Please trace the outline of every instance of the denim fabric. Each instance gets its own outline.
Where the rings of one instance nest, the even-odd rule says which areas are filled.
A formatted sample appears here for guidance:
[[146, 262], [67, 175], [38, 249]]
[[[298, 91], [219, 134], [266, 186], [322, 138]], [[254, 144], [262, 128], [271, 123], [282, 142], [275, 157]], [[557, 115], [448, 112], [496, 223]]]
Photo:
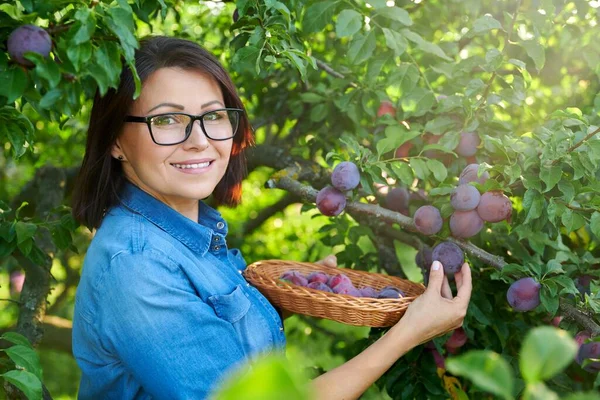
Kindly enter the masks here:
[[247, 265], [238, 249], [228, 249], [226, 244], [227, 224], [216, 210], [200, 201], [199, 222], [195, 223], [131, 184], [127, 184], [123, 190], [121, 204], [107, 213], [88, 250], [76, 296], [73, 323], [73, 353], [82, 372], [78, 399], [204, 399], [216, 388], [229, 371], [260, 354], [285, 350], [285, 339], [281, 318], [275, 309], [260, 292], [248, 284], [241, 274]]

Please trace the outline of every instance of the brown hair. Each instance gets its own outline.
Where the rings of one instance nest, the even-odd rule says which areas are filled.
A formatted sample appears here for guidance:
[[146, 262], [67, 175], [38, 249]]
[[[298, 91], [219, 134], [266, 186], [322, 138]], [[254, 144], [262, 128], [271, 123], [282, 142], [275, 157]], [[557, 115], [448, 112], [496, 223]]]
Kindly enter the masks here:
[[[86, 150], [73, 193], [73, 216], [81, 223], [90, 229], [99, 227], [105, 212], [119, 202], [119, 192], [125, 180], [121, 164], [111, 156], [111, 149], [122, 129], [125, 116], [128, 112], [133, 101], [135, 85], [131, 70], [124, 64], [117, 89], [110, 89], [103, 97], [97, 92], [94, 99], [87, 136]], [[212, 77], [219, 85], [223, 93], [225, 106], [244, 109], [231, 78], [215, 57], [196, 43], [183, 39], [159, 36], [142, 39], [135, 55], [135, 66], [142, 83], [154, 72], [161, 68], [170, 67], [201, 71]], [[245, 112], [233, 141], [231, 156], [226, 172], [212, 194], [216, 205], [237, 206], [241, 200], [241, 184], [247, 173], [244, 149], [253, 144], [252, 128]]]

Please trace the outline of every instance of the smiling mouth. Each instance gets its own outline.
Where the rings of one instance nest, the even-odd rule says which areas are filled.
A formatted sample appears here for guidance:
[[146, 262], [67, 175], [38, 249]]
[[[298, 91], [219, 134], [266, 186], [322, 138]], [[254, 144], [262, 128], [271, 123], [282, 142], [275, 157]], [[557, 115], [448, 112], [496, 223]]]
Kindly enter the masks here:
[[211, 162], [196, 163], [192, 164], [170, 164], [177, 168], [182, 169], [200, 169], [208, 167], [213, 161], [209, 161]]

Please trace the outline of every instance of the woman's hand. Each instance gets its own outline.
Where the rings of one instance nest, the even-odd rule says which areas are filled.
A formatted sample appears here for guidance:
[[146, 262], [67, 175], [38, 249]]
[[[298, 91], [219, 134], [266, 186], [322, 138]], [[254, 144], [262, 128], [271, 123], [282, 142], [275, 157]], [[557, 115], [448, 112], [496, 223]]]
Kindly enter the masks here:
[[335, 255], [331, 254], [330, 254], [322, 260], [317, 261], [316, 264], [319, 264], [324, 266], [333, 268], [337, 268], [337, 259]]
[[453, 297], [447, 278], [444, 273], [443, 267], [439, 261], [434, 261], [431, 268], [428, 287], [425, 292], [411, 303], [402, 319], [392, 329], [403, 329], [411, 332], [410, 337], [415, 346], [460, 327], [466, 314], [471, 295], [472, 285], [470, 268], [467, 263], [463, 264], [461, 271], [454, 275], [457, 286], [457, 295]]

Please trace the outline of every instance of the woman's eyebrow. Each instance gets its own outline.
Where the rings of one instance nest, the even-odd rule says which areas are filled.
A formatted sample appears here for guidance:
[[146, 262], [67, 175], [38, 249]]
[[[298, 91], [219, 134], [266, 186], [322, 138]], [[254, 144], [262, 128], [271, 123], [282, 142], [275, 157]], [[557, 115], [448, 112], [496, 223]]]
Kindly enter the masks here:
[[186, 108], [182, 105], [181, 105], [173, 103], [161, 103], [147, 111], [147, 113], [149, 113], [154, 110], [161, 107], [166, 106], [168, 106], [176, 108], [182, 110], [183, 110]]
[[[182, 105], [173, 103], [160, 103], [146, 112], [146, 113], [150, 113], [152, 111], [156, 109], [164, 106], [168, 106], [183, 110], [186, 108]], [[206, 103], [201, 106], [203, 108], [207, 107], [213, 104], [219, 104], [225, 106], [218, 100], [214, 100], [207, 103]]]
[[211, 101], [202, 105], [201, 107], [204, 108], [209, 106], [210, 105], [215, 104], [219, 104], [223, 106], [224, 106], [223, 103], [222, 103], [218, 100], [215, 100]]

